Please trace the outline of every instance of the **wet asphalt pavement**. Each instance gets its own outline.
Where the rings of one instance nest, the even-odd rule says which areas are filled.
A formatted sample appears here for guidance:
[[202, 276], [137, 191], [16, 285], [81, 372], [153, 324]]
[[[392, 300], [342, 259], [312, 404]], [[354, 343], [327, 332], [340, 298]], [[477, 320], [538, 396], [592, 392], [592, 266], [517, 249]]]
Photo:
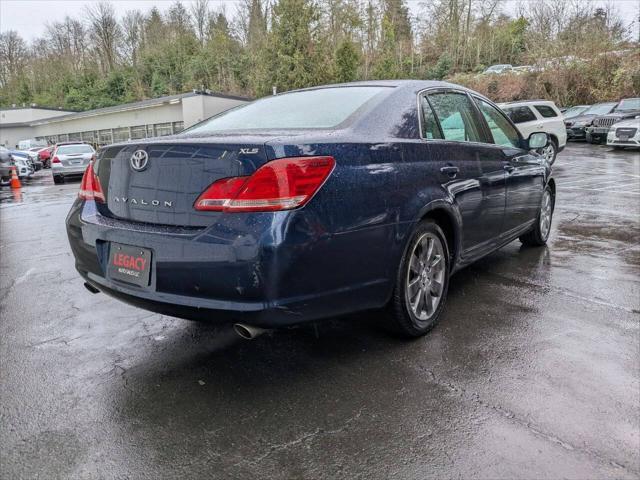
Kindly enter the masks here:
[[194, 323], [135, 309], [101, 294], [89, 294], [74, 269], [63, 221], [80, 184], [55, 185], [46, 170], [21, 190], [21, 199], [4, 187], [0, 192], [0, 478], [205, 478], [640, 478], [640, 153], [572, 143], [556, 162], [558, 198], [550, 242], [547, 248], [523, 249], [517, 241], [452, 277], [447, 309], [439, 325], [427, 337], [408, 342], [389, 337], [375, 326], [376, 313], [365, 313], [263, 336], [250, 343], [237, 338], [230, 328]]

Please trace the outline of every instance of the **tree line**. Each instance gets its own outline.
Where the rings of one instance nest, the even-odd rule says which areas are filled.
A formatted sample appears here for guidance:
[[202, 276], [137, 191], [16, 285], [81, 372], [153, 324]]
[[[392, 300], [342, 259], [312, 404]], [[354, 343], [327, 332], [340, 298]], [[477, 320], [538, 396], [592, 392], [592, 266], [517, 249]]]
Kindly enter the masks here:
[[[187, 5], [177, 1], [163, 13], [155, 7], [146, 13], [133, 9], [118, 17], [111, 2], [95, 3], [79, 9], [76, 16], [48, 24], [40, 37], [28, 43], [13, 29], [0, 34], [0, 106], [32, 104], [83, 110], [198, 89], [257, 97], [270, 94], [274, 86], [280, 91], [328, 83], [370, 79], [418, 78], [423, 79], [458, 78], [462, 83], [484, 85], [473, 75], [496, 63], [541, 64], [555, 58], [567, 62], [598, 57], [601, 53], [636, 47], [630, 28], [612, 8], [598, 7], [588, 0], [522, 2], [517, 11], [507, 14], [501, 0], [428, 0], [412, 11], [405, 0], [242, 0], [233, 15], [228, 15], [210, 0], [197, 0]], [[616, 64], [630, 89], [640, 80], [639, 70]], [[603, 70], [604, 81], [617, 73]], [[607, 94], [599, 91], [591, 92], [592, 99]]]

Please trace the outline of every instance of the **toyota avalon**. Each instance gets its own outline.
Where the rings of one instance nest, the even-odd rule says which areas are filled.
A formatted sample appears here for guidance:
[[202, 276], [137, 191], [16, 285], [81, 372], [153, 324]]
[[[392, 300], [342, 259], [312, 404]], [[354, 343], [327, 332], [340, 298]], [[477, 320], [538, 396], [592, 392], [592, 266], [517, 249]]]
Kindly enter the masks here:
[[419, 336], [430, 330], [442, 314], [452, 273], [518, 238], [526, 245], [544, 245], [549, 235], [557, 188], [547, 161], [532, 150], [546, 147], [548, 140], [546, 133], [534, 133], [526, 139], [494, 103], [473, 91], [448, 83], [425, 81], [378, 81], [316, 87], [264, 98], [222, 113], [175, 136], [115, 144], [101, 149], [85, 171], [78, 196], [67, 217], [67, 231], [77, 268], [87, 288], [155, 312], [203, 321], [232, 321], [247, 327], [275, 328], [365, 309], [381, 309], [390, 326], [405, 336]]

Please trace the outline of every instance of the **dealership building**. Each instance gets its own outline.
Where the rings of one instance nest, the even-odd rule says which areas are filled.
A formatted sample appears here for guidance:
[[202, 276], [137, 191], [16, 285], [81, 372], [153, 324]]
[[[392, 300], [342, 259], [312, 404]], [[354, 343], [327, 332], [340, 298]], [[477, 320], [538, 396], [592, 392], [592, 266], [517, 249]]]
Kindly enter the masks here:
[[193, 92], [168, 96], [115, 106], [80, 112], [72, 112], [56, 109], [39, 107], [35, 105], [20, 107], [0, 109], [0, 144], [10, 148], [16, 148], [21, 140], [34, 140], [51, 144], [64, 141], [83, 141], [99, 146], [121, 141], [141, 139], [159, 136], [171, 135], [225, 110], [247, 102], [247, 98], [208, 92], [193, 91]]

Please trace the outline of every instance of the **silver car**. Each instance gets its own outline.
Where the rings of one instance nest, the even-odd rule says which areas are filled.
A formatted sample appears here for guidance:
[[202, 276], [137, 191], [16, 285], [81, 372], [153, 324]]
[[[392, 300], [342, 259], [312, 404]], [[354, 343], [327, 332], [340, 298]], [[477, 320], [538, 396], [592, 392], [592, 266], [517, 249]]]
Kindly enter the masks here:
[[53, 154], [51, 165], [54, 183], [58, 184], [64, 182], [65, 178], [74, 176], [77, 177], [82, 176], [90, 162], [95, 155], [95, 151], [91, 145], [82, 143], [76, 143], [74, 144], [64, 144], [57, 146]]

